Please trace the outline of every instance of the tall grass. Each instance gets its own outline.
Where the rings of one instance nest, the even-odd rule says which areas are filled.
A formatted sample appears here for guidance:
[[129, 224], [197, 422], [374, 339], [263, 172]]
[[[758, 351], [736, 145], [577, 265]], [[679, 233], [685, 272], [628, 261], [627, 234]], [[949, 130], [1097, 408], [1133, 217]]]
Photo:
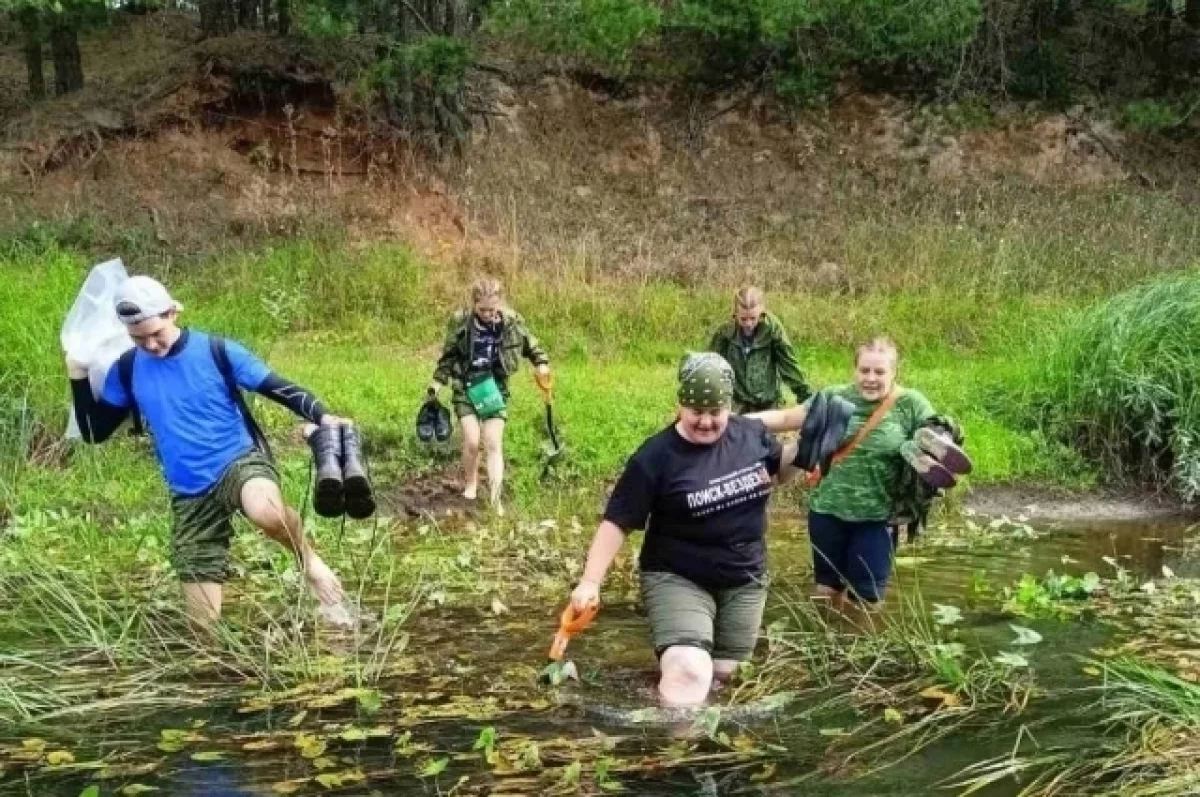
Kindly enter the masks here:
[[1156, 666], [1132, 658], [1103, 663], [1103, 684], [1095, 688], [1101, 698], [1083, 711], [1078, 719], [1089, 727], [1105, 727], [1111, 738], [1106, 743], [1081, 749], [1060, 750], [1048, 749], [1029, 755], [1012, 755], [979, 763], [965, 770], [954, 785], [964, 789], [960, 794], [972, 794], [1018, 777], [1023, 783], [1018, 795], [1022, 797], [1057, 797], [1061, 795], [1119, 794], [1125, 797], [1170, 797], [1183, 794], [1195, 794], [1200, 787], [1200, 685], [1180, 678]]
[[1111, 477], [1174, 492], [1189, 503], [1200, 496], [1200, 324], [1200, 274], [1190, 273], [1158, 281], [1122, 294], [1077, 318], [1049, 347], [1041, 367], [1029, 374], [1033, 379], [1027, 399], [1031, 413], [1051, 435], [1091, 456]]

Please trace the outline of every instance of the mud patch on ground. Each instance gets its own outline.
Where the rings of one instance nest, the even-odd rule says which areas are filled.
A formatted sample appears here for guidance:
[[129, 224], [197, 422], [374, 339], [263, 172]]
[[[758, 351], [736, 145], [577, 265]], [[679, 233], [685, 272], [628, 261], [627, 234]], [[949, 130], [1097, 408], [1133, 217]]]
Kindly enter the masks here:
[[1177, 501], [1162, 497], [1100, 493], [1076, 494], [1063, 494], [1030, 487], [996, 487], [977, 489], [966, 499], [966, 507], [978, 513], [994, 517], [1005, 516], [1011, 517], [1024, 516], [1030, 519], [1046, 521], [1121, 521], [1192, 516], [1197, 511], [1184, 506]]
[[469, 501], [463, 498], [461, 482], [449, 471], [436, 471], [404, 479], [380, 495], [380, 502], [386, 511], [399, 518], [433, 517], [438, 518], [461, 517], [473, 514], [481, 507], [478, 501]]

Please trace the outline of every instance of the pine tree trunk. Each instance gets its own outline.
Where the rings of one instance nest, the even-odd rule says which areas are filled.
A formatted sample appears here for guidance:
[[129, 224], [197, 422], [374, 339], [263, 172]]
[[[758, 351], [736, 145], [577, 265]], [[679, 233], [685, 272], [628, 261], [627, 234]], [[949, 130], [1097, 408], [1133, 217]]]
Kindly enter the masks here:
[[1194, 29], [1200, 30], [1200, 0], [1187, 0], [1184, 13], [1185, 22]]
[[1172, 20], [1174, 15], [1174, 0], [1151, 0], [1148, 9], [1150, 20], [1150, 32], [1152, 45], [1161, 53], [1165, 53], [1166, 48], [1169, 43], [1170, 37]]
[[291, 21], [291, 0], [278, 0], [278, 31], [280, 35], [288, 35], [290, 31]]
[[25, 6], [17, 12], [17, 17], [24, 39], [23, 51], [27, 70], [29, 96], [35, 101], [46, 97], [46, 87], [43, 66], [43, 31], [41, 13], [31, 6]]
[[246, 29], [254, 27], [257, 15], [256, 0], [238, 0], [237, 7], [238, 14], [237, 19], [237, 27]]
[[41, 40], [30, 35], [26, 41], [24, 52], [28, 78], [29, 96], [34, 100], [40, 100], [45, 98], [46, 92], [45, 80], [43, 70], [43, 49]]
[[82, 89], [84, 82], [81, 56], [76, 31], [71, 21], [59, 13], [52, 24], [50, 36], [51, 51], [55, 69], [55, 90], [57, 94], [62, 95]]
[[261, 28], [265, 31], [271, 30], [271, 15], [272, 9], [271, 4], [271, 0], [260, 0]]
[[237, 6], [234, 0], [199, 0], [200, 22], [202, 34], [207, 37], [227, 35], [233, 31], [237, 20], [236, 13]]
[[1056, 25], [1060, 28], [1070, 27], [1074, 25], [1076, 21], [1076, 10], [1074, 0], [1058, 0], [1055, 16]]

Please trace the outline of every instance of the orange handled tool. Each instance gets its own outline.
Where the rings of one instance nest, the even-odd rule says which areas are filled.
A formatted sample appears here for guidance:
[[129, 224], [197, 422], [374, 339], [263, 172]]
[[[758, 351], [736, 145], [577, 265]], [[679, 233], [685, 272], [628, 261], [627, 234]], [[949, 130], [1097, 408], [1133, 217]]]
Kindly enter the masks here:
[[572, 638], [589, 627], [597, 615], [599, 608], [599, 601], [593, 601], [582, 610], [576, 610], [572, 603], [568, 603], [560, 616], [560, 627], [554, 638], [548, 654], [549, 659], [556, 662], [562, 660], [568, 643]]

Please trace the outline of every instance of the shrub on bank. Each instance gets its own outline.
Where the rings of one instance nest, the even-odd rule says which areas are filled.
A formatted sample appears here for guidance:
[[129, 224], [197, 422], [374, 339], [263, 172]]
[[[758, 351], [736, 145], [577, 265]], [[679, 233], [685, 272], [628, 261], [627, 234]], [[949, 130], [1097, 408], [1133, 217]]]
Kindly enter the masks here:
[[1200, 272], [1161, 280], [1119, 295], [1080, 317], [1059, 336], [1034, 382], [1029, 405], [1044, 430], [1093, 459], [1115, 480], [1170, 491], [1191, 504], [1200, 496]]

